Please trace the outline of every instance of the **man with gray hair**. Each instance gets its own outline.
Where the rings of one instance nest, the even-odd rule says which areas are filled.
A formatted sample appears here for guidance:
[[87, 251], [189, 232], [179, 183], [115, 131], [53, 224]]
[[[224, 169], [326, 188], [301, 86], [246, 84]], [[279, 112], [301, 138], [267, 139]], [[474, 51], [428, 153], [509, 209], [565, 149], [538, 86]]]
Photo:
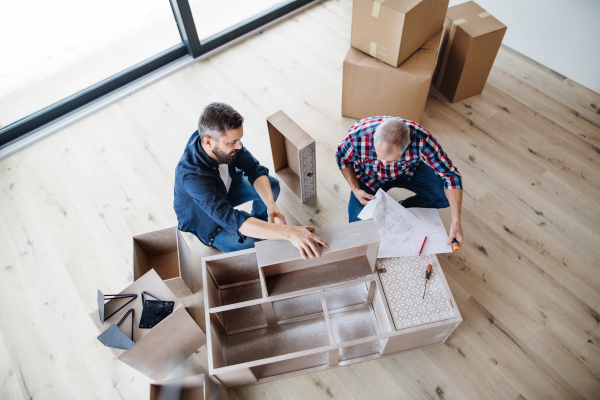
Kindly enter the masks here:
[[338, 146], [336, 157], [339, 168], [352, 189], [348, 205], [349, 222], [358, 221], [358, 215], [369, 201], [373, 199], [376, 191], [381, 188], [386, 191], [395, 187], [412, 191], [416, 194], [399, 202], [405, 207], [442, 208], [451, 207], [452, 219], [448, 242], [449, 246], [455, 237], [461, 246], [463, 239], [461, 220], [462, 188], [462, 178], [458, 171], [434, 137], [424, 128], [415, 122], [395, 117], [380, 116], [360, 120], [351, 127], [347, 136]]
[[[255, 242], [262, 239], [287, 239], [300, 251], [302, 258], [320, 257], [317, 243], [327, 247], [327, 243], [312, 233], [315, 227], [305, 226], [288, 226], [284, 216], [279, 210], [275, 203], [279, 193], [279, 182], [268, 174], [268, 170], [260, 164], [241, 143], [243, 135], [243, 117], [229, 105], [222, 103], [211, 103], [203, 111], [198, 124], [198, 129], [189, 139], [183, 154], [176, 168], [174, 196], [174, 206], [180, 230], [193, 233], [203, 243], [208, 246], [213, 246], [227, 252], [245, 249], [254, 247]], [[252, 214], [234, 208], [248, 201], [253, 201]]]

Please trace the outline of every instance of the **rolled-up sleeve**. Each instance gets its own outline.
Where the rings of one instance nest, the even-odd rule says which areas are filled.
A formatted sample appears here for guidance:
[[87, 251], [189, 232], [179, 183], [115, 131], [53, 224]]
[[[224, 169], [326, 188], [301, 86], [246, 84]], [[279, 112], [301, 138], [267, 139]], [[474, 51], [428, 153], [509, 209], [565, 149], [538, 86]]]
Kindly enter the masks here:
[[444, 189], [463, 189], [462, 178], [457, 168], [452, 163], [450, 159], [433, 136], [429, 135], [428, 134], [421, 154], [429, 166], [433, 168], [435, 172], [444, 181]]
[[350, 137], [346, 137], [346, 139], [339, 144], [336, 154], [336, 158], [338, 166], [340, 170], [353, 167], [355, 160], [355, 150], [352, 144]]
[[265, 167], [260, 164], [244, 146], [237, 155], [234, 163], [235, 167], [243, 171], [244, 175], [248, 178], [249, 181], [252, 186], [257, 178], [264, 175], [268, 176], [269, 170]]
[[251, 215], [247, 212], [235, 209], [217, 190], [217, 186], [214, 181], [215, 178], [202, 176], [191, 176], [183, 179], [183, 185], [198, 206], [219, 225], [228, 232], [233, 233], [237, 232], [241, 226]]

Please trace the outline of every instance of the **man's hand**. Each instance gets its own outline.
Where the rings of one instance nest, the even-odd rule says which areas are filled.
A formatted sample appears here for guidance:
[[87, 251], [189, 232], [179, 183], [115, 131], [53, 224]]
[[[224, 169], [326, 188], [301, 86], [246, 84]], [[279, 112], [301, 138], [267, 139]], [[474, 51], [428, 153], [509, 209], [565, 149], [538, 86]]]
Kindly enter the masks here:
[[462, 246], [463, 238], [463, 234], [462, 229], [461, 222], [457, 220], [454, 220], [451, 225], [449, 236], [449, 237], [446, 244], [448, 245], [452, 245], [452, 242], [455, 237], [459, 243], [459, 246]]
[[353, 190], [353, 193], [356, 198], [363, 206], [365, 205], [371, 200], [375, 199], [375, 196], [367, 193], [367, 192], [361, 189], [355, 189], [357, 190]]
[[318, 249], [317, 243], [329, 248], [329, 245], [324, 240], [311, 233], [316, 228], [309, 226], [288, 226], [289, 229], [288, 234], [288, 239], [300, 252], [301, 257], [304, 259], [320, 257], [321, 255]]
[[285, 217], [274, 203], [271, 204], [271, 205], [267, 207], [268, 218], [268, 222], [271, 223], [275, 223], [281, 225], [287, 225]]

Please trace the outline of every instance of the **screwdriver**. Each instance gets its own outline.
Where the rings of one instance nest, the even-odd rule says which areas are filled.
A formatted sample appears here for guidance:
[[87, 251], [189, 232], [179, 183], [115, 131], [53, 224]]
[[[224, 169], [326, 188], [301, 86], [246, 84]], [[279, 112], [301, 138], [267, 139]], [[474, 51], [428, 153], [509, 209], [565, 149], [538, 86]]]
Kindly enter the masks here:
[[460, 246], [459, 243], [456, 238], [454, 238], [452, 244], [453, 251], [455, 252], [459, 251]]
[[432, 265], [430, 264], [428, 264], [427, 267], [428, 267], [425, 279], [426, 279], [425, 283], [425, 287], [423, 297], [424, 300], [426, 289], [427, 283], [430, 277], [432, 269]]

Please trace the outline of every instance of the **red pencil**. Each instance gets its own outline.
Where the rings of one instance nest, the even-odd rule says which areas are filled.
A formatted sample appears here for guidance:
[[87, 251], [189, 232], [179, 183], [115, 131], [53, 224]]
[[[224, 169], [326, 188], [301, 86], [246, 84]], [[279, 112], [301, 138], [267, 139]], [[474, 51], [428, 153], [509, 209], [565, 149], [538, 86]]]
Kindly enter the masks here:
[[424, 247], [427, 237], [427, 235], [424, 240], [421, 248], [419, 252], [419, 255], [421, 255], [421, 253]]

